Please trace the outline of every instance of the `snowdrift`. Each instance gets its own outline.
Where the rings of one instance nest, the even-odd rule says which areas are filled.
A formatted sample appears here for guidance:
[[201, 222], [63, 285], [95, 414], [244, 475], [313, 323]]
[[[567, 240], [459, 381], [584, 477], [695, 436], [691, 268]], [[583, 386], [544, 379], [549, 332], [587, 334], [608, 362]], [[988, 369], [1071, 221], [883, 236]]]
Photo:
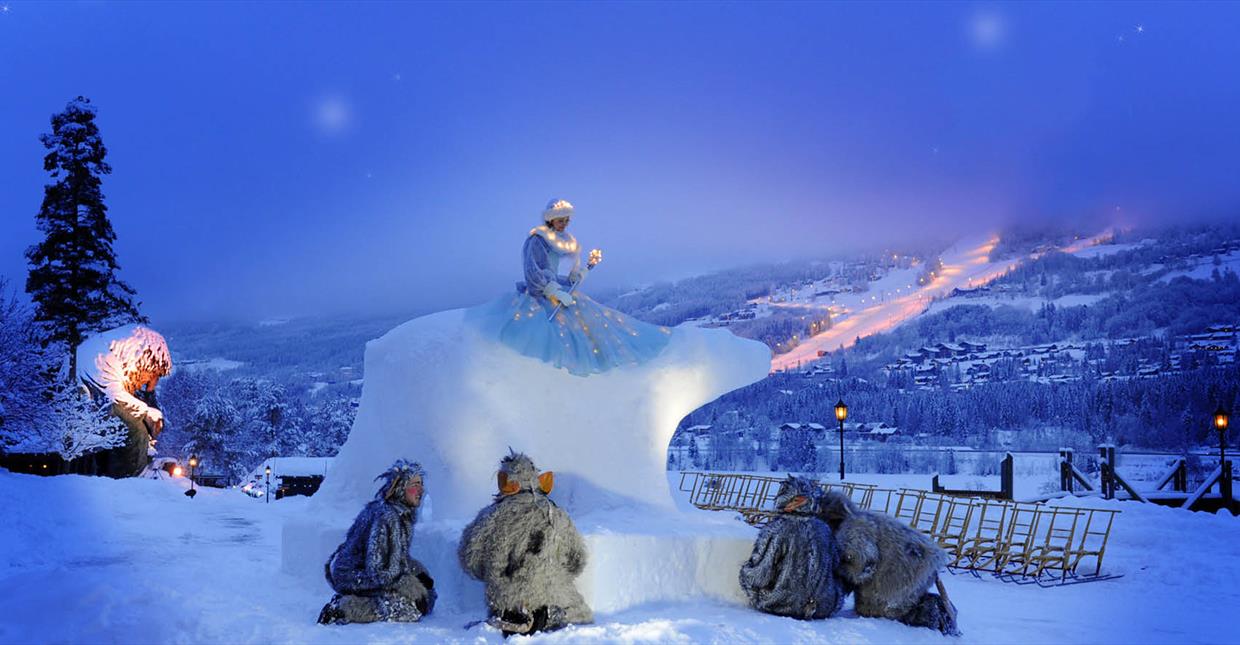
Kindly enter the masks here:
[[283, 539], [283, 569], [321, 579], [323, 562], [342, 537], [355, 513], [375, 494], [373, 478], [399, 457], [420, 461], [427, 470], [427, 493], [414, 542], [414, 552], [436, 575], [442, 603], [481, 601], [481, 586], [463, 576], [454, 549], [461, 529], [493, 497], [497, 462], [510, 448], [530, 454], [540, 469], [557, 473], [553, 499], [569, 511], [586, 537], [592, 557], [578, 585], [596, 610], [617, 610], [639, 602], [696, 595], [740, 598], [735, 574], [752, 543], [753, 529], [729, 519], [685, 515], [675, 507], [666, 478], [667, 447], [678, 422], [688, 413], [723, 394], [763, 378], [769, 372], [770, 352], [762, 343], [741, 339], [722, 329], [676, 328], [665, 351], [648, 363], [580, 378], [480, 336], [463, 322], [465, 310], [451, 310], [412, 320], [366, 346], [364, 393], [355, 423], [319, 493], [311, 501], [310, 519], [288, 522]]

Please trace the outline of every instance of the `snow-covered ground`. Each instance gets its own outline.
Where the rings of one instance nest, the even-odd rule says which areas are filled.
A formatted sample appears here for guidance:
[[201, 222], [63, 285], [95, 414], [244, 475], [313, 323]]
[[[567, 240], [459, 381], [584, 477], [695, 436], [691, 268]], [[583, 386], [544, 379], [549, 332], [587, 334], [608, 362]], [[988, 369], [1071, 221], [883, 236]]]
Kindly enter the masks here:
[[1186, 277], [1196, 280], [1209, 280], [1216, 269], [1220, 274], [1229, 271], [1240, 273], [1240, 251], [1217, 256], [1220, 263], [1217, 267], [1214, 263], [1214, 256], [1197, 258], [1193, 262], [1191, 268], [1184, 270], [1173, 271], [1160, 278], [1160, 282], [1168, 282], [1179, 277]]
[[[403, 642], [501, 643], [500, 634], [481, 627], [465, 630], [463, 625], [482, 616], [437, 612], [422, 623], [324, 627], [313, 623], [329, 593], [325, 584], [283, 574], [279, 567], [279, 534], [285, 520], [305, 514], [309, 500], [296, 497], [265, 504], [233, 490], [205, 489], [192, 501], [182, 495], [184, 480], [115, 480], [74, 476], [41, 478], [0, 471], [0, 586], [5, 596], [0, 643], [96, 643]], [[1240, 641], [1240, 629], [1227, 608], [1240, 606], [1240, 519], [1131, 503], [1073, 500], [1073, 504], [1120, 509], [1103, 568], [1120, 579], [1056, 588], [1017, 585], [965, 574], [947, 575], [946, 583], [959, 610], [964, 637], [957, 639], [887, 621], [856, 617], [848, 603], [841, 615], [824, 621], [805, 622], [763, 615], [723, 601], [652, 602], [615, 613], [598, 613], [596, 623], [530, 639], [550, 643], [723, 643], [746, 642], [777, 643], [1218, 643]]]
[[1158, 241], [1148, 238], [1136, 243], [1120, 244], [1097, 244], [1079, 248], [1071, 253], [1077, 257], [1088, 258], [1103, 257], [1114, 254], [1139, 248], [1157, 243]]

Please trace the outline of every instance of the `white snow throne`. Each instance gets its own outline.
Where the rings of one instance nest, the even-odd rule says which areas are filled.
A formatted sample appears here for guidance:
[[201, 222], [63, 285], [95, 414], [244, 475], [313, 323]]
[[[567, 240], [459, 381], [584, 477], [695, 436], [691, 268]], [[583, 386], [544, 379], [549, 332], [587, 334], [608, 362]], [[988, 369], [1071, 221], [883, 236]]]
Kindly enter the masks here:
[[[739, 338], [726, 329], [657, 328], [595, 303], [575, 288], [581, 278], [569, 280], [549, 299], [532, 284], [551, 283], [560, 259], [578, 266], [575, 240], [546, 226], [532, 230], [526, 244], [526, 279], [516, 295], [471, 308], [441, 312], [412, 320], [367, 344], [362, 399], [356, 420], [319, 493], [311, 501], [311, 523], [285, 526], [284, 569], [294, 571], [318, 569], [351, 518], [373, 493], [372, 479], [399, 457], [420, 462], [427, 471], [427, 494], [413, 550], [441, 584], [441, 603], [453, 604], [453, 595], [482, 595], [472, 581], [444, 579], [461, 573], [455, 557], [456, 539], [464, 525], [495, 494], [495, 463], [512, 448], [527, 454], [556, 475], [552, 499], [571, 514], [590, 545], [590, 563], [578, 584], [595, 609], [604, 611], [638, 601], [616, 577], [644, 576], [640, 586], [661, 588], [667, 594], [693, 592], [676, 583], [652, 584], [662, 576], [674, 577], [681, 568], [714, 568], [720, 562], [633, 560], [642, 550], [654, 557], [673, 557], [677, 549], [656, 547], [641, 540], [681, 540], [683, 546], [711, 531], [737, 537], [743, 546], [722, 565], [723, 595], [741, 598], [735, 572], [748, 553], [751, 532], [740, 523], [679, 513], [668, 488], [667, 449], [676, 426], [688, 413], [724, 394], [767, 376], [771, 353], [763, 343]], [[543, 214], [547, 222], [571, 216], [571, 204], [554, 199]], [[591, 356], [611, 354], [618, 359], [592, 367]], [[627, 343], [624, 334], [651, 341]], [[632, 360], [618, 360], [636, 352], [645, 354]], [[463, 594], [454, 594], [450, 587], [458, 582]]]

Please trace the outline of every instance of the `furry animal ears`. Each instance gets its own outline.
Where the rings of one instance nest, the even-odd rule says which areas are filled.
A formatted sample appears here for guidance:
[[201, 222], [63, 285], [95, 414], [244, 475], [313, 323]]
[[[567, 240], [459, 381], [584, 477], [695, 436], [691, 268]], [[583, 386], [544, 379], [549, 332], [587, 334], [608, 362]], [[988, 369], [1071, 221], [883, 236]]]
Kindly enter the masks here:
[[[521, 490], [520, 484], [514, 479], [510, 479], [506, 472], [501, 471], [497, 473], [497, 481], [499, 492], [503, 495], [509, 495], [517, 493]], [[538, 488], [545, 494], [549, 494], [553, 488], [554, 482], [554, 473], [551, 471], [542, 472], [538, 477]]]
[[497, 481], [499, 492], [501, 496], [514, 494], [523, 490], [533, 491], [540, 490], [545, 494], [549, 494], [553, 486], [555, 476], [549, 471], [540, 474], [533, 462], [527, 455], [515, 451], [510, 448], [510, 454], [501, 460], [500, 467], [497, 476]]

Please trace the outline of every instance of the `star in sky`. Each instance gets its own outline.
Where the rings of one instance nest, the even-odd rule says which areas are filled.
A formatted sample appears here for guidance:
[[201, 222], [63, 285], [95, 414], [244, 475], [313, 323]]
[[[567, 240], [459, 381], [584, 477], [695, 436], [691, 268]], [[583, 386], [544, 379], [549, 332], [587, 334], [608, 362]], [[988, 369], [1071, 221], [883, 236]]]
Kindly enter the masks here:
[[392, 75], [392, 80], [397, 82], [401, 81], [402, 77], [401, 73], [396, 73]]
[[6, 4], [4, 5], [0, 5], [0, 13], [6, 13], [10, 12], [10, 6]]
[[1136, 33], [1143, 33], [1144, 31], [1144, 26], [1140, 24], [1137, 24], [1135, 28]]

